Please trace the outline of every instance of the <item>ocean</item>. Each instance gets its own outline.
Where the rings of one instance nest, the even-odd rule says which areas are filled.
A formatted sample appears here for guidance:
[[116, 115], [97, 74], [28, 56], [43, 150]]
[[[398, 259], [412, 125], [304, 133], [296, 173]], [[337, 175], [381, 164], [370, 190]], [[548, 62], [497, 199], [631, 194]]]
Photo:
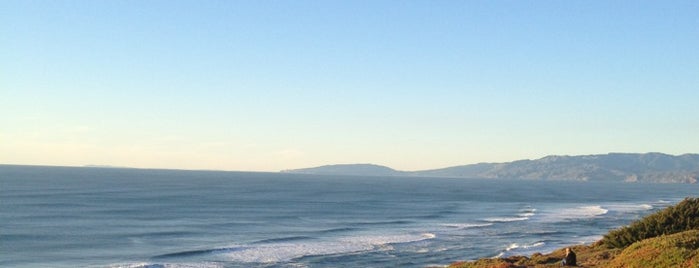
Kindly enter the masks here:
[[595, 242], [610, 230], [699, 193], [699, 185], [532, 181], [399, 177], [367, 177], [204, 171], [22, 166], [0, 165], [0, 267], [421, 267], [442, 266], [461, 260], [548, 252], [567, 245]]

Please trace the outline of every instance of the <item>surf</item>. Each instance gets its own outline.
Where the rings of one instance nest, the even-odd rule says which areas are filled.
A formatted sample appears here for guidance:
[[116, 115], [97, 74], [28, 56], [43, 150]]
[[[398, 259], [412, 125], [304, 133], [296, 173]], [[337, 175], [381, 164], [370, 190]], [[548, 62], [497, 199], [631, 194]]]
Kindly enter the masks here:
[[248, 245], [236, 245], [232, 246], [199, 250], [193, 250], [164, 254], [152, 257], [153, 259], [182, 258], [206, 255], [210, 259], [222, 261], [229, 261], [245, 263], [274, 263], [285, 262], [309, 256], [317, 256], [343, 254], [347, 254], [374, 250], [391, 249], [390, 245], [416, 242], [435, 238], [437, 234], [431, 233], [414, 234], [372, 235], [345, 236], [330, 240], [315, 240], [309, 241], [304, 237], [288, 237], [262, 240]]

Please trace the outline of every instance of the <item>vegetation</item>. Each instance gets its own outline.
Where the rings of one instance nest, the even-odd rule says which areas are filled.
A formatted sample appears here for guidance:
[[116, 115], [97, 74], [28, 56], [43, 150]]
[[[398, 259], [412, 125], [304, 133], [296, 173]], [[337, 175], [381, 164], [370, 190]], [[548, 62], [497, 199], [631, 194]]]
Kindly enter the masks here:
[[609, 263], [608, 267], [620, 268], [625, 267], [699, 267], [699, 230], [692, 230], [670, 235], [657, 237], [641, 241], [632, 245], [627, 248], [613, 260]]
[[[529, 257], [519, 256], [513, 256], [505, 258], [482, 259], [470, 262], [458, 262], [450, 265], [449, 268], [526, 268], [530, 267], [539, 268], [560, 268], [562, 260], [565, 254], [565, 249], [560, 249], [547, 254], [536, 253]], [[582, 267], [607, 267], [609, 263], [613, 258], [621, 253], [622, 249], [609, 249], [605, 247], [595, 246], [578, 245], [570, 248], [577, 254], [578, 264]]]
[[[699, 268], [699, 198], [688, 198], [675, 205], [650, 215], [625, 227], [610, 232], [600, 241], [592, 245], [580, 245], [572, 247], [578, 258], [578, 264], [582, 267], [610, 267], [614, 268], [631, 267], [688, 267]], [[560, 249], [548, 254], [535, 254], [530, 257], [518, 256], [503, 258], [483, 259], [470, 262], [459, 262], [452, 264], [448, 268], [513, 268], [532, 267], [536, 268], [559, 267], [564, 254], [564, 249]]]
[[699, 229], [699, 198], [687, 198], [676, 205], [667, 208], [654, 214], [648, 216], [641, 220], [635, 222], [628, 226], [609, 232], [601, 242], [609, 248], [624, 248], [636, 242], [649, 238], [681, 232], [686, 230]]

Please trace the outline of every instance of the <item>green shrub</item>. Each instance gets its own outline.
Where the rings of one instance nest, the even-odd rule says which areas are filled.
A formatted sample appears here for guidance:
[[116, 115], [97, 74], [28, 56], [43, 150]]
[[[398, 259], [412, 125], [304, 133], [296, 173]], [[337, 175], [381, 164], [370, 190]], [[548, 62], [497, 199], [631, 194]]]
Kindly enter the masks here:
[[602, 243], [608, 247], [613, 248], [624, 248], [638, 241], [663, 235], [668, 235], [694, 229], [699, 229], [699, 198], [687, 198], [676, 205], [657, 212], [646, 217], [627, 226], [611, 231], [603, 238]]

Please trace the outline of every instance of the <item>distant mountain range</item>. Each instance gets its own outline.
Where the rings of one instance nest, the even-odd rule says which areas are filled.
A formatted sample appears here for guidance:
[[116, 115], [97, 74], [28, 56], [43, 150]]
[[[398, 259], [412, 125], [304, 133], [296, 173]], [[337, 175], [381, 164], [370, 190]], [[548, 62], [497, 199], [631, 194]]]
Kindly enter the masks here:
[[601, 181], [671, 183], [697, 183], [699, 179], [699, 154], [686, 154], [677, 156], [659, 153], [634, 154], [630, 153], [612, 153], [601, 155], [561, 156], [549, 156], [534, 160], [522, 160], [504, 163], [483, 163], [420, 171], [400, 171], [384, 166], [367, 164], [330, 165], [310, 168], [287, 170], [281, 172], [290, 173], [332, 175], [379, 176], [411, 176], [434, 177], [507, 179], [552, 180]]

